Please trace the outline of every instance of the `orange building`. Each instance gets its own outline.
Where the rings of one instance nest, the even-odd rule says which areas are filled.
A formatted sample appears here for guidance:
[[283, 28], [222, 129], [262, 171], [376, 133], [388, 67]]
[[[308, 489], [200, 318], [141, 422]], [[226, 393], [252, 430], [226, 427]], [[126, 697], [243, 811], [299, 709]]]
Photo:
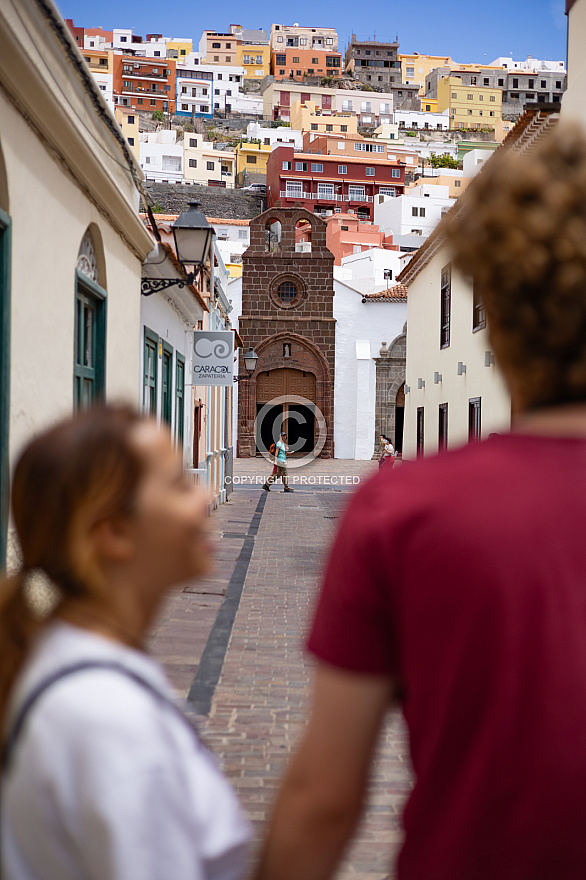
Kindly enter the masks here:
[[375, 247], [398, 251], [399, 247], [393, 244], [393, 235], [382, 232], [377, 224], [358, 220], [355, 214], [348, 214], [338, 213], [327, 218], [326, 239], [326, 246], [335, 256], [334, 264], [340, 266], [342, 258], [357, 253], [357, 247], [363, 250]]
[[342, 66], [341, 61], [342, 57], [341, 53], [321, 50], [292, 48], [288, 47], [271, 51], [271, 74], [277, 78], [301, 78], [305, 76], [324, 76], [336, 77], [340, 76]]
[[176, 83], [176, 61], [172, 59], [158, 59], [139, 56], [114, 54], [113, 89], [114, 103], [126, 107], [140, 111], [152, 112], [158, 110], [175, 114]]

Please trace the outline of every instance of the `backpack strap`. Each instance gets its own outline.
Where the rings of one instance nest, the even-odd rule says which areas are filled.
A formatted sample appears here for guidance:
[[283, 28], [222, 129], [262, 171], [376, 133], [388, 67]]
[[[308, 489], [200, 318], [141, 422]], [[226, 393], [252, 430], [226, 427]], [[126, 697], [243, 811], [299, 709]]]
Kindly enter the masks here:
[[62, 679], [74, 674], [94, 669], [107, 670], [113, 671], [125, 676], [147, 691], [159, 702], [173, 711], [188, 727], [198, 744], [202, 744], [196, 728], [173, 701], [164, 695], [146, 679], [116, 661], [97, 661], [87, 660], [63, 667], [41, 681], [36, 686], [28, 695], [21, 706], [12, 725], [4, 739], [0, 754], [0, 776], [7, 773], [16, 743], [21, 733], [26, 720], [34, 706], [47, 690]]

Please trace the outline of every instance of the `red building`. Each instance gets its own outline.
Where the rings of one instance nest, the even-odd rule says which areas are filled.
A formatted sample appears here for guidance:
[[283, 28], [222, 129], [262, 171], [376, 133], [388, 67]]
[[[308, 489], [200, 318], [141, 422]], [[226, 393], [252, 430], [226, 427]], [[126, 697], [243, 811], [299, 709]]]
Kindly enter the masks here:
[[76, 42], [78, 48], [83, 49], [84, 47], [84, 36], [85, 32], [83, 27], [75, 26], [72, 19], [65, 19], [65, 23]]
[[113, 79], [114, 103], [140, 111], [152, 112], [158, 110], [175, 114], [176, 80], [176, 61], [172, 59], [160, 59], [129, 55], [120, 55], [115, 53], [113, 57], [114, 64]]
[[269, 157], [267, 165], [267, 195], [269, 207], [285, 207], [302, 206], [313, 213], [326, 216], [336, 213], [354, 213], [359, 219], [374, 220], [374, 202], [377, 195], [398, 196], [403, 195], [405, 183], [405, 167], [403, 163], [373, 157], [357, 158], [347, 155], [325, 155], [317, 153], [295, 153], [292, 146], [281, 146], [273, 150]]

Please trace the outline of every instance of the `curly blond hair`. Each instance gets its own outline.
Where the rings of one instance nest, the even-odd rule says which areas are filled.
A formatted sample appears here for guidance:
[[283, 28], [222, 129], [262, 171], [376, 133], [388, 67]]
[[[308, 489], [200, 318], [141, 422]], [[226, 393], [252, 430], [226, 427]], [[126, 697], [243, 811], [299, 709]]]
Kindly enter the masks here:
[[447, 234], [456, 266], [472, 277], [485, 306], [492, 344], [497, 358], [521, 409], [586, 400], [586, 136], [580, 125], [561, 122], [534, 147], [521, 155], [505, 150], [494, 156], [462, 196], [457, 210], [447, 224]]

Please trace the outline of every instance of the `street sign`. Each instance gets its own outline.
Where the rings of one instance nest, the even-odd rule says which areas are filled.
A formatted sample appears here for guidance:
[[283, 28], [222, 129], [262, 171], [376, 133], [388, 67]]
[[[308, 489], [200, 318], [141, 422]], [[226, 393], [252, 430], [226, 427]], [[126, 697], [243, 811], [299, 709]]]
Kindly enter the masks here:
[[233, 386], [233, 355], [234, 335], [232, 331], [194, 331], [194, 341], [193, 384], [211, 386]]

